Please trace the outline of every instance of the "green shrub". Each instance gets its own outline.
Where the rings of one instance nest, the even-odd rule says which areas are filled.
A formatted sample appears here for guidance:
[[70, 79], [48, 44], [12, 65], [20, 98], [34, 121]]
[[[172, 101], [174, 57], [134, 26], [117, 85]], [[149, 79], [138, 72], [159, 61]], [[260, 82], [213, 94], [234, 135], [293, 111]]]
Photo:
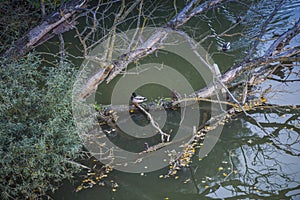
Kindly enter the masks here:
[[43, 67], [40, 59], [33, 54], [29, 54], [25, 57], [7, 64], [2, 64], [0, 71], [0, 166], [0, 190], [2, 199], [17, 199], [34, 198], [51, 190], [55, 190], [60, 182], [64, 179], [72, 177], [73, 174], [79, 170], [77, 166], [69, 163], [68, 160], [74, 160], [80, 156], [81, 143], [72, 120], [71, 103], [71, 92], [76, 71], [72, 65], [68, 63], [64, 64], [63, 68], [55, 67]]

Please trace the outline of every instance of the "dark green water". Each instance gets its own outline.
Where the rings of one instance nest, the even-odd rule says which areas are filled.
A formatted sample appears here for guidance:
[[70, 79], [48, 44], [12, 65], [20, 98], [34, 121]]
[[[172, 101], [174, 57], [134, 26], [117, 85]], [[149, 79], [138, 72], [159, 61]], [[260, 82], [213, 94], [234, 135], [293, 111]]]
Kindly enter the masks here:
[[[245, 118], [234, 120], [225, 125], [221, 136], [211, 152], [204, 159], [199, 160], [196, 154], [193, 158], [193, 162], [191, 166], [180, 171], [177, 179], [173, 178], [161, 179], [160, 175], [167, 174], [168, 168], [148, 173], [140, 174], [127, 173], [114, 170], [109, 174], [104, 187], [98, 186], [75, 193], [75, 188], [80, 184], [81, 178], [77, 176], [73, 184], [65, 182], [56, 193], [51, 196], [55, 199], [76, 199], [80, 200], [87, 199], [99, 199], [103, 200], [112, 199], [122, 200], [159, 199], [169, 199], [173, 200], [188, 199], [207, 199], [212, 198], [221, 199], [225, 198], [238, 199], [291, 199], [300, 199], [300, 172], [299, 168], [300, 162], [299, 156], [300, 146], [298, 140], [300, 132], [300, 120], [299, 113], [292, 113], [291, 109], [266, 113], [262, 111], [251, 115], [257, 120], [273, 135], [269, 136], [250, 120]], [[209, 39], [202, 44], [208, 51], [223, 72], [235, 63], [242, 59], [249, 49], [253, 37], [257, 34], [264, 18], [259, 14], [266, 14], [272, 7], [271, 1], [256, 1], [249, 9], [238, 4], [230, 4], [208, 13], [206, 17], [201, 17], [190, 21], [186, 30], [197, 39], [203, 38], [208, 31], [220, 33], [235, 22], [237, 16], [243, 16], [243, 22], [229, 33], [239, 32], [243, 33], [245, 37], [238, 35], [231, 37], [220, 37]], [[281, 10], [275, 17], [271, 24], [267, 29], [266, 37], [275, 34], [280, 34], [288, 29], [300, 16], [300, 1], [287, 1]], [[294, 92], [283, 93], [277, 92], [277, 96], [268, 97], [269, 102], [284, 105], [295, 104], [299, 105], [299, 86], [298, 82], [288, 85], [278, 84], [278, 88], [288, 88]], [[140, 87], [137, 91], [150, 98], [155, 98], [169, 95], [169, 90], [154, 84]], [[98, 97], [101, 104], [108, 101], [104, 98], [110, 91], [110, 86], [100, 86]], [[194, 72], [188, 71], [183, 72], [193, 82], [193, 86], [202, 85], [197, 76], [193, 76]], [[223, 43], [231, 41], [231, 49], [225, 53], [217, 50]], [[175, 66], [184, 61], [169, 57], [168, 66]], [[268, 43], [259, 46], [258, 57], [267, 47]], [[111, 180], [119, 184], [116, 192], [112, 191]], [[299, 45], [300, 38], [298, 37], [291, 42], [291, 46]], [[295, 79], [299, 70], [299, 63], [294, 63]], [[277, 83], [268, 80], [262, 87]]]

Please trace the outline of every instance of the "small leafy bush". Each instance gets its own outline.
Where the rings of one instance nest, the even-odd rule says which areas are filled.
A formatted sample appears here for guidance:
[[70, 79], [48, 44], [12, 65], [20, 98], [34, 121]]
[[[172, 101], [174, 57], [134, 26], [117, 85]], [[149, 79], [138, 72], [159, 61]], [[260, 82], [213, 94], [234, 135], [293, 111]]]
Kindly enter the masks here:
[[34, 199], [41, 195], [45, 195], [47, 191], [54, 191], [62, 180], [70, 177], [79, 170], [77, 166], [67, 161], [74, 160], [80, 156], [81, 143], [74, 124], [72, 120], [71, 103], [71, 93], [76, 71], [72, 65], [65, 62], [63, 67], [43, 66], [40, 58], [32, 54], [28, 54], [27, 56], [17, 61], [13, 61], [7, 64], [2, 60], [0, 71], [0, 177], [0, 185], [1, 199]]

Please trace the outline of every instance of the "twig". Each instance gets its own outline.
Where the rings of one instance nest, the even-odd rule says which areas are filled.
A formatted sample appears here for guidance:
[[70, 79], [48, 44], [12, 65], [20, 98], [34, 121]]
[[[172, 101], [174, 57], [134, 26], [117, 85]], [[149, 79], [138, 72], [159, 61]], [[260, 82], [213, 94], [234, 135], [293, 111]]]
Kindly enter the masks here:
[[285, 1], [286, 0], [282, 0], [275, 8], [271, 14], [270, 14], [268, 18], [264, 23], [261, 28], [261, 30], [258, 36], [257, 36], [252, 48], [251, 48], [249, 52], [245, 58], [243, 62], [247, 62], [252, 55], [254, 50], [255, 50], [260, 42], [261, 37], [262, 38], [266, 31], [267, 26], [273, 18]]
[[60, 44], [60, 68], [64, 67], [63, 66], [65, 55], [64, 44], [64, 40], [62, 34], [57, 35], [59, 36]]
[[206, 98], [196, 97], [187, 97], [189, 98], [185, 98], [175, 101], [174, 101], [172, 105], [174, 106], [181, 103], [181, 102], [196, 101], [205, 101], [214, 103], [218, 103], [230, 105], [234, 107], [239, 107], [239, 106], [233, 103], [224, 101], [215, 100]]
[[65, 159], [66, 162], [71, 164], [74, 165], [78, 166], [85, 169], [91, 169], [91, 168], [79, 163], [69, 160]]
[[[123, 71], [129, 64], [146, 56], [154, 52], [159, 49], [163, 46], [163, 42], [166, 37], [170, 31], [166, 28], [162, 28], [153, 33], [144, 43], [139, 46], [134, 50], [129, 52], [124, 52], [124, 54], [119, 56], [119, 58], [115, 60], [110, 63], [110, 68], [106, 67], [100, 72], [89, 78], [86, 83], [82, 88], [82, 92], [79, 96], [79, 99], [83, 100], [90, 96], [99, 84], [106, 78], [107, 83], [111, 81], [115, 77]], [[185, 23], [189, 20], [194, 16], [201, 13], [206, 11], [214, 7], [214, 6], [219, 3], [223, 0], [214, 0], [203, 3], [199, 5], [199, 0], [194, 0], [187, 6], [174, 18], [166, 25], [172, 29], [177, 28]], [[125, 11], [120, 19], [122, 20], [124, 16], [128, 16], [128, 12], [132, 7]], [[137, 0], [135, 6], [136, 6], [139, 1]], [[106, 71], [105, 75], [104, 77], [104, 71]], [[118, 24], [113, 25], [117, 26]]]
[[149, 112], [148, 112], [141, 106], [139, 105], [135, 105], [145, 114], [146, 114], [149, 119], [151, 124], [161, 135], [161, 139], [164, 144], [164, 135], [167, 139], [167, 143], [168, 141], [169, 143], [170, 135], [163, 132], [159, 127], [158, 123], [154, 121], [154, 120]]

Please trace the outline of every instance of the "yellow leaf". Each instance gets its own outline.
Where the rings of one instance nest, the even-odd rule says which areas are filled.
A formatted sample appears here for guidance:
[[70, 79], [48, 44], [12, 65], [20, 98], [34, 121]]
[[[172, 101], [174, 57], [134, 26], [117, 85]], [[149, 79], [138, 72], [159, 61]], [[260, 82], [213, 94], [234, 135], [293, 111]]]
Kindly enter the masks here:
[[263, 103], [267, 102], [267, 99], [264, 97], [260, 97], [261, 102]]
[[75, 192], [78, 192], [82, 190], [84, 188], [81, 186], [79, 186], [77, 187]]

